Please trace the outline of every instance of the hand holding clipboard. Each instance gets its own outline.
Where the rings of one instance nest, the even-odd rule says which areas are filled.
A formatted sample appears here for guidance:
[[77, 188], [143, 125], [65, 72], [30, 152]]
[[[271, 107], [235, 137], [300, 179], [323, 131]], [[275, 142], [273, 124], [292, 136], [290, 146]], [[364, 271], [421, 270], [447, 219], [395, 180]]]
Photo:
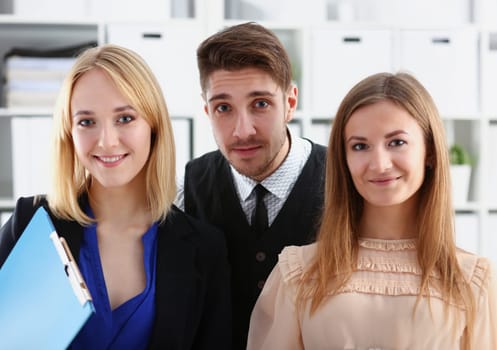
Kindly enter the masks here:
[[94, 311], [90, 294], [66, 242], [55, 231], [47, 212], [43, 208], [39, 208], [22, 234], [0, 270], [0, 349], [66, 349]]

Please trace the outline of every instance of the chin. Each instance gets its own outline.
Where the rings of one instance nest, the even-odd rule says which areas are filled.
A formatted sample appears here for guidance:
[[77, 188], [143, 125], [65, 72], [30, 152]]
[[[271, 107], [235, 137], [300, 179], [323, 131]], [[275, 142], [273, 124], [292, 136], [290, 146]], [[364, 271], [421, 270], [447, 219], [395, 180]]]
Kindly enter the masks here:
[[250, 167], [242, 167], [233, 165], [234, 168], [241, 174], [248, 177], [252, 177], [254, 176], [253, 172]]
[[102, 181], [98, 181], [101, 187], [109, 189], [116, 189], [127, 185], [131, 182], [129, 180], [125, 179], [105, 179]]

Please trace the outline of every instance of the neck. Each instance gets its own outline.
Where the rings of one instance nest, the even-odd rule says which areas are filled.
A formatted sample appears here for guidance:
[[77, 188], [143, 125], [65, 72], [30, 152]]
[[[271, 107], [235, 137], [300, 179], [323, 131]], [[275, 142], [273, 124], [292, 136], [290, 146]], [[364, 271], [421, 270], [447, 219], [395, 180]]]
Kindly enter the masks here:
[[104, 187], [97, 183], [93, 183], [89, 191], [89, 202], [96, 219], [99, 222], [111, 222], [120, 223], [120, 225], [128, 225], [131, 223], [151, 224], [150, 213], [148, 209], [147, 200], [143, 186], [132, 185], [124, 187], [108, 188]]
[[289, 153], [291, 145], [291, 140], [288, 128], [286, 132], [286, 137], [282, 146], [277, 154], [272, 161], [267, 171], [263, 173], [258, 176], [252, 177], [253, 180], [260, 182], [271, 175], [282, 165]]
[[359, 227], [359, 236], [364, 237], [382, 239], [407, 239], [417, 237], [417, 225], [416, 221], [417, 213], [415, 200], [398, 205], [386, 207], [373, 206], [366, 203], [364, 208]]

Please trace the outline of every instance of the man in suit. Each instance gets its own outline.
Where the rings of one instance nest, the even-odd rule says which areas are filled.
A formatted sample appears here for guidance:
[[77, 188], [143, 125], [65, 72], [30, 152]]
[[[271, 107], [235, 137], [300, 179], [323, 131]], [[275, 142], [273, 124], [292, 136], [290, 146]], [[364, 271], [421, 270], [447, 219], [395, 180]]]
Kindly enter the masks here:
[[210, 120], [215, 139], [219, 149], [191, 161], [186, 165], [184, 183], [180, 183], [176, 204], [188, 213], [221, 229], [225, 233], [232, 273], [233, 333], [233, 349], [245, 349], [251, 311], [267, 277], [276, 263], [280, 252], [284, 246], [305, 244], [313, 241], [322, 207], [325, 160], [325, 148], [291, 133], [286, 125], [293, 118], [297, 105], [297, 88], [292, 82], [290, 61], [287, 52], [274, 33], [255, 23], [245, 23], [227, 28], [211, 36], [201, 43], [197, 51], [197, 56], [202, 94], [205, 104], [204, 109]]

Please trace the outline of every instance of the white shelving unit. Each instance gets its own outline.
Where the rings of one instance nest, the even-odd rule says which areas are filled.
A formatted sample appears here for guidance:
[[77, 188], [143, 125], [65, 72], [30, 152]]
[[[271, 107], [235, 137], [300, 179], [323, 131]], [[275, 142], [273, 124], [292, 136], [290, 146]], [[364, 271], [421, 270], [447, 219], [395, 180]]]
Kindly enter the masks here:
[[[47, 128], [35, 129], [35, 126], [42, 126], [44, 120], [50, 122], [51, 110], [45, 107], [33, 106], [25, 108], [7, 108], [5, 104], [5, 98], [4, 83], [0, 87], [0, 146], [0, 211], [5, 211], [11, 208], [19, 194], [34, 190], [42, 193], [46, 188], [47, 176], [45, 175], [49, 168], [47, 161], [48, 156], [46, 148], [49, 135], [46, 135]], [[13, 15], [0, 15], [0, 57], [4, 57], [7, 52], [13, 48], [51, 49], [85, 43], [92, 41], [102, 42], [103, 34], [98, 23], [81, 19], [77, 21], [66, 22], [59, 19], [50, 20], [46, 19], [35, 20]], [[0, 75], [3, 81], [5, 75], [4, 64], [0, 68]], [[26, 158], [26, 154], [32, 150], [39, 151]], [[38, 186], [33, 184], [39, 179]]]
[[[457, 142], [467, 148], [474, 159], [468, 202], [456, 206], [458, 242], [465, 248], [490, 256], [497, 263], [497, 164], [497, 95], [497, 28], [488, 25], [497, 21], [497, 14], [491, 15], [493, 9], [497, 9], [497, 0], [372, 0], [368, 2], [357, 0], [310, 0], [304, 4], [297, 0], [147, 0], [148, 8], [129, 0], [119, 0], [120, 12], [110, 16], [107, 10], [116, 0], [106, 0], [101, 7], [95, 0], [76, 0], [83, 9], [79, 18], [73, 18], [75, 13], [57, 13], [57, 8], [52, 9], [50, 18], [41, 19], [36, 13], [26, 13], [30, 1], [36, 10], [36, 0], [9, 0], [0, 9], [10, 14], [0, 15], [0, 56], [13, 46], [47, 47], [68, 45], [90, 40], [100, 43], [112, 42], [133, 48], [147, 60], [161, 81], [170, 111], [175, 121], [175, 132], [180, 151], [178, 169], [192, 156], [197, 156], [216, 148], [208, 120], [203, 111], [195, 59], [196, 46], [207, 36], [226, 26], [250, 20], [256, 21], [275, 31], [289, 51], [292, 60], [295, 80], [299, 88], [299, 106], [291, 128], [318, 143], [327, 144], [333, 116], [340, 101], [351, 86], [366, 75], [379, 71], [409, 70], [416, 75], [432, 94], [443, 116], [449, 143]], [[12, 130], [12, 122], [19, 118], [28, 121], [44, 116], [49, 118], [51, 112], [33, 107], [26, 110], [13, 110], [2, 105], [0, 113], [0, 212], [7, 210], [14, 204], [15, 173], [16, 163], [13, 159], [13, 147], [20, 139]], [[47, 0], [46, 3], [56, 4], [62, 0]], [[22, 14], [15, 14], [20, 5], [24, 9]], [[141, 8], [134, 13], [133, 6]]]

